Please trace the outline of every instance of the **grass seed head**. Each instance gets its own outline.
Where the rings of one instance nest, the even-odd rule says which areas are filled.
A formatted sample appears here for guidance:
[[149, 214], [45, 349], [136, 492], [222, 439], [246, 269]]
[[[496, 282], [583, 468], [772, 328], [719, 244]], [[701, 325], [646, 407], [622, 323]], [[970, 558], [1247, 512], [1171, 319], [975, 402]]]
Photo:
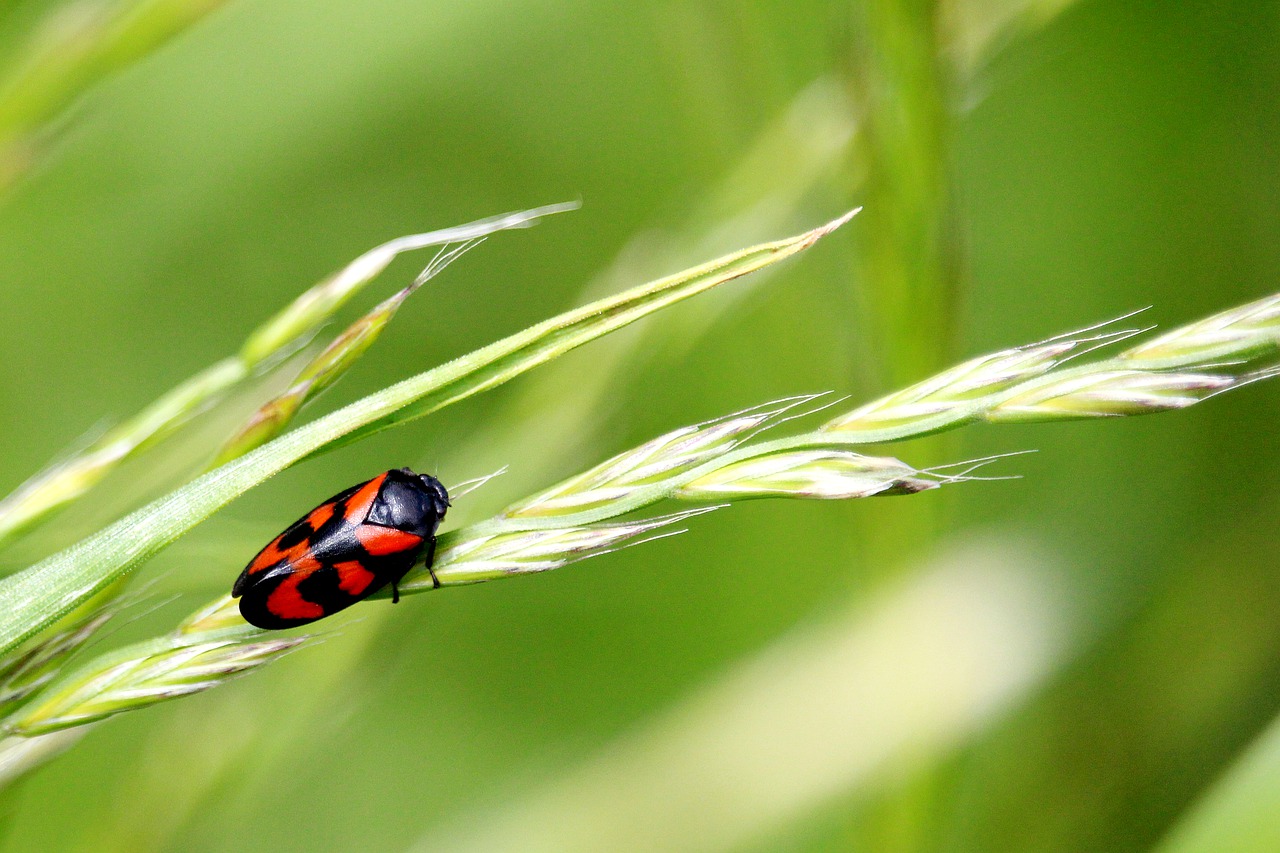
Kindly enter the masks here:
[[995, 422], [1020, 422], [1138, 415], [1189, 407], [1211, 395], [1239, 383], [1235, 377], [1208, 373], [1164, 373], [1133, 370], [1110, 370], [1065, 378], [1060, 382], [1044, 384], [1003, 401], [985, 414], [986, 419]]
[[1043, 375], [1051, 370], [1081, 344], [1077, 341], [1065, 340], [1005, 350], [969, 360], [902, 391], [891, 394], [830, 421], [821, 428], [826, 431], [851, 431], [903, 424], [946, 411], [961, 403], [1006, 390], [1024, 381]]
[[672, 479], [736, 448], [745, 440], [784, 418], [787, 413], [817, 398], [807, 395], [775, 402], [696, 425], [679, 428], [614, 457], [531, 498], [509, 507], [503, 515], [509, 519], [550, 517], [570, 514], [603, 506], [625, 497], [637, 489]]
[[117, 714], [212, 688], [239, 674], [273, 661], [307, 641], [308, 637], [288, 637], [248, 642], [229, 640], [181, 645], [148, 643], [138, 647], [136, 655], [123, 654], [108, 656], [72, 674], [46, 690], [4, 725], [8, 733], [25, 736], [39, 735], [96, 721]]
[[1130, 348], [1119, 357], [1128, 362], [1197, 362], [1203, 364], [1227, 359], [1250, 360], [1280, 349], [1280, 294], [1276, 294], [1183, 326]]
[[686, 499], [740, 499], [758, 497], [785, 497], [819, 499], [845, 499], [867, 497], [875, 495], [913, 493], [937, 487], [938, 483], [920, 476], [920, 472], [895, 459], [872, 457], [841, 450], [799, 450], [774, 453], [733, 463], [698, 478], [680, 488], [676, 495]]
[[[642, 520], [544, 529], [515, 531], [469, 536], [463, 530], [458, 540], [440, 549], [432, 568], [442, 586], [467, 584], [514, 575], [550, 571], [587, 558], [609, 553], [623, 547], [682, 532], [670, 528], [689, 518], [711, 511], [717, 507], [704, 507]], [[423, 568], [409, 574], [400, 584], [400, 593], [424, 591], [434, 588], [433, 581]]]

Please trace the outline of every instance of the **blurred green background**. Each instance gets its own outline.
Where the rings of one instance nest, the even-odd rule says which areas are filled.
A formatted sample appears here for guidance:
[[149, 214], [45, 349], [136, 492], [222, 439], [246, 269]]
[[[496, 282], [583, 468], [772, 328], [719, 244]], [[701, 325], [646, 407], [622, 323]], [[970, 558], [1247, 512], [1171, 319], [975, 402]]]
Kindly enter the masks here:
[[[700, 2], [233, 0], [96, 86], [55, 121], [40, 159], [0, 198], [1, 485], [13, 487], [61, 451], [236, 348], [255, 325], [317, 279], [383, 240], [518, 208], [581, 197], [583, 210], [493, 238], [411, 300], [373, 350], [316, 409], [328, 409], [586, 300], [763, 239], [789, 235], [864, 203], [853, 224], [778, 272], [699, 298], [482, 397], [278, 475], [173, 546], [143, 572], [159, 602], [105, 642], [154, 634], [222, 591], [267, 538], [324, 496], [382, 469], [408, 464], [454, 483], [508, 464], [512, 470], [458, 506], [449, 523], [472, 519], [661, 432], [789, 394], [829, 390], [863, 401], [966, 356], [1042, 338], [1152, 305], [1141, 321], [1172, 325], [1273, 292], [1280, 277], [1280, 8], [1272, 3]], [[1279, 783], [1250, 748], [1280, 710], [1277, 388], [1263, 384], [1160, 418], [1023, 426], [979, 426], [889, 451], [918, 466], [1032, 448], [1000, 469], [1024, 480], [967, 484], [888, 501], [750, 502], [695, 520], [689, 533], [544, 575], [354, 608], [325, 642], [219, 690], [115, 719], [2, 795], [4, 850], [394, 850], [993, 851], [1274, 850]], [[199, 440], [231, 423], [211, 416], [104, 483], [90, 501], [0, 556], [6, 570], [23, 566], [190, 473]], [[0, 49], [15, 58], [48, 18], [66, 4], [15, 0], [0, 11]], [[425, 258], [400, 259], [376, 288], [379, 298], [408, 281]], [[1215, 810], [1234, 780], [1245, 790], [1228, 820]]]

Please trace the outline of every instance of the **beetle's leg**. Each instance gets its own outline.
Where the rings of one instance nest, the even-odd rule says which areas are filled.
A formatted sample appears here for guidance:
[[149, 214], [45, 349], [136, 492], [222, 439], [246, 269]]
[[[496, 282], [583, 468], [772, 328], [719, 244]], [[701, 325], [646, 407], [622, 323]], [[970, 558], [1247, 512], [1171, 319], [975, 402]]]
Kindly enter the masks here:
[[398, 580], [394, 580], [396, 581], [392, 581], [393, 597], [393, 604], [398, 604], [399, 600], [398, 584]]
[[427, 570], [433, 581], [433, 589], [439, 589], [441, 584], [433, 569], [433, 565], [436, 545], [436, 537], [432, 536], [429, 544], [427, 548], [425, 563]]

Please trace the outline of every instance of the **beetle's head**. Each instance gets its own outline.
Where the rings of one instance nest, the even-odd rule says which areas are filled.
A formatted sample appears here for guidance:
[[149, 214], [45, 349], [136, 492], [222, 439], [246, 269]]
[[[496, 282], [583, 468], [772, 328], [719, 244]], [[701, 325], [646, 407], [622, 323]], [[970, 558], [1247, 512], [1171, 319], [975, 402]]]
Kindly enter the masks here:
[[442, 483], [431, 475], [422, 474], [417, 475], [419, 479], [431, 500], [437, 516], [442, 520], [451, 504], [447, 491]]

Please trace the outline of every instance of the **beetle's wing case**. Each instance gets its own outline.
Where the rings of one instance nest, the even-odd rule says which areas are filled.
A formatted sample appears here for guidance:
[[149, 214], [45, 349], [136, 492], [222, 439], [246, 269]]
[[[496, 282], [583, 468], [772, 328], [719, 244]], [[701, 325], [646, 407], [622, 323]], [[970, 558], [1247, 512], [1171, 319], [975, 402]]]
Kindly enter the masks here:
[[358, 524], [364, 521], [385, 477], [385, 473], [342, 491], [325, 501], [292, 524], [258, 553], [249, 563], [233, 585], [232, 597], [240, 597], [256, 583], [282, 570], [286, 571], [311, 554], [318, 534], [327, 527], [333, 528], [346, 519]]
[[294, 523], [255, 557], [236, 581], [232, 595], [240, 597], [240, 611], [249, 622], [264, 629], [285, 628], [306, 624], [344, 609], [390, 583], [398, 582], [427, 547], [434, 551], [434, 534], [449, 502], [444, 487], [432, 478], [401, 469], [389, 471], [337, 494]]

